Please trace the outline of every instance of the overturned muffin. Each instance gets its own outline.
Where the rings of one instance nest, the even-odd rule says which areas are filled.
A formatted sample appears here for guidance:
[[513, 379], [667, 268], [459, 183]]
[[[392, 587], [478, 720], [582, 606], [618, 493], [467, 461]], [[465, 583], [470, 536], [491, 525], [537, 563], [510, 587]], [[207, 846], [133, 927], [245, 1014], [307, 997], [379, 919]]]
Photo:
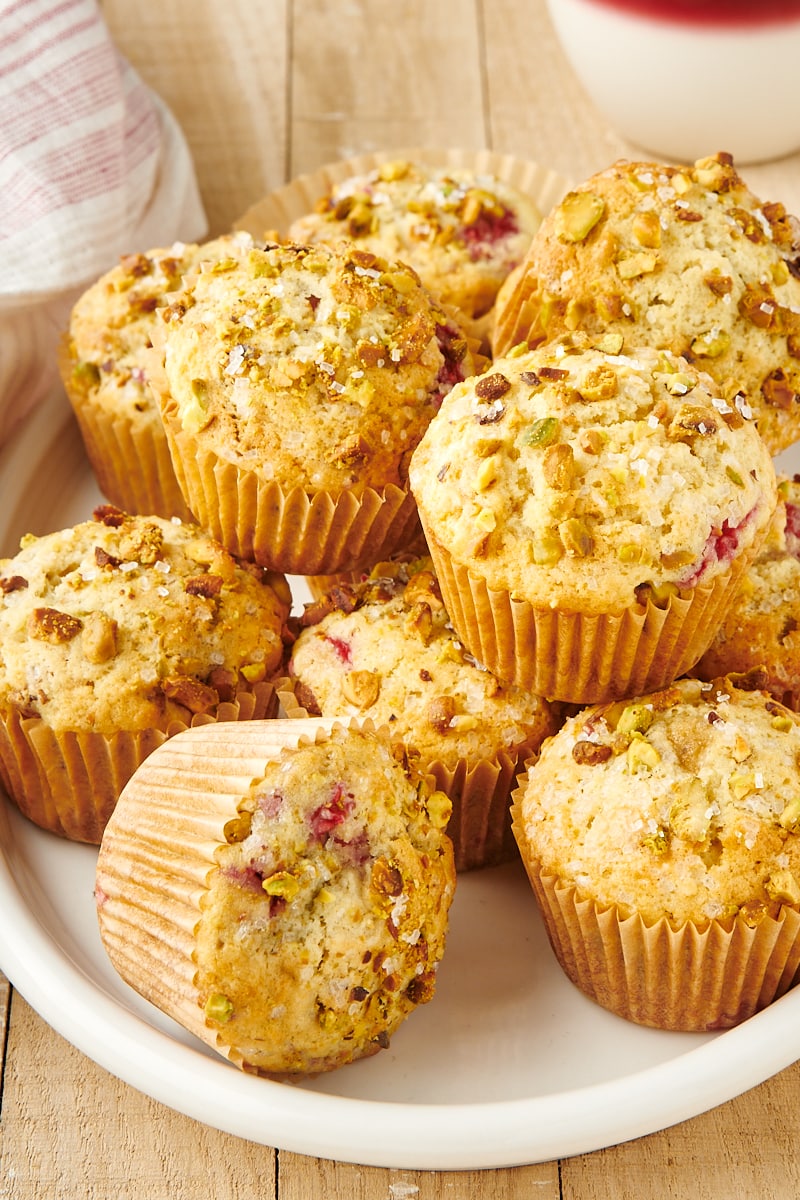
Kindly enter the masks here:
[[778, 700], [796, 711], [800, 705], [800, 479], [781, 479], [779, 486], [779, 504], [771, 531], [761, 551], [740, 581], [726, 617], [710, 646], [692, 672], [705, 680], [727, 673], [763, 672], [763, 686]]
[[429, 558], [412, 563], [380, 563], [364, 584], [335, 586], [322, 601], [306, 606], [300, 633], [292, 648], [289, 665], [288, 695], [276, 684], [288, 715], [296, 710], [332, 717], [366, 715], [378, 724], [387, 723], [421, 773], [432, 772], [438, 787], [450, 796], [454, 812], [448, 828], [458, 870], [489, 865], [517, 855], [510, 827], [509, 796], [519, 765], [557, 728], [556, 714], [546, 700], [513, 686], [502, 684], [467, 652], [452, 629]]
[[647, 345], [683, 356], [713, 378], [726, 402], [746, 405], [773, 454], [800, 437], [800, 224], [780, 203], [764, 202], [753, 194], [738, 174], [729, 155], [719, 154], [686, 166], [620, 161], [570, 191], [544, 220], [531, 245], [523, 270], [497, 313], [493, 344], [496, 356], [523, 339], [532, 345], [570, 330], [584, 329], [593, 337], [606, 333], [624, 354], [633, 345]]
[[144, 757], [169, 734], [193, 722], [272, 715], [277, 705], [268, 680], [283, 656], [282, 632], [291, 601], [285, 579], [236, 562], [221, 546], [195, 526], [153, 517], [130, 516], [109, 505], [95, 510], [95, 519], [40, 537], [25, 537], [17, 556], [0, 562], [0, 774], [9, 793], [24, 813], [41, 826], [74, 839], [97, 842], [122, 787]]
[[450, 815], [447, 798], [424, 785], [384, 737], [368, 727], [346, 729], [314, 722], [276, 721], [191, 729], [155, 753], [127, 788], [108, 827], [98, 859], [96, 895], [101, 936], [114, 966], [129, 984], [242, 1069], [281, 1078], [320, 1073], [378, 1052], [416, 1006], [432, 999], [455, 882], [451, 844], [441, 829]]
[[569, 720], [544, 749], [515, 794], [513, 827], [557, 957], [572, 981], [600, 1004], [636, 1022], [672, 1029], [707, 1030], [731, 1027], [761, 1009], [792, 986], [800, 963], [800, 719], [762, 691], [743, 691], [732, 678], [707, 683], [684, 679], [662, 692], [588, 709]]
[[466, 319], [483, 317], [492, 308], [499, 288], [508, 274], [522, 261], [541, 218], [532, 200], [513, 186], [487, 173], [456, 166], [440, 166], [396, 159], [332, 185], [316, 206], [316, 210], [295, 220], [289, 228], [289, 238], [299, 242], [333, 244], [345, 238], [385, 258], [402, 260], [414, 268], [427, 289], [441, 301], [458, 309]]
[[407, 461], [449, 388], [474, 370], [468, 342], [439, 306], [431, 301], [411, 269], [352, 247], [306, 247], [288, 244], [255, 247], [242, 259], [202, 269], [172, 303], [165, 329], [162, 412], [177, 476], [197, 520], [238, 556], [293, 573], [320, 574], [356, 569], [404, 546], [417, 532], [416, 511], [407, 486]]
[[60, 370], [99, 488], [110, 502], [131, 513], [192, 519], [175, 476], [158, 405], [149, 386], [154, 331], [160, 323], [159, 309], [167, 304], [169, 295], [179, 287], [185, 274], [197, 268], [200, 261], [220, 262], [245, 251], [253, 242], [247, 234], [239, 233], [202, 244], [175, 243], [170, 247], [123, 255], [119, 263], [88, 288], [74, 305], [59, 357]]

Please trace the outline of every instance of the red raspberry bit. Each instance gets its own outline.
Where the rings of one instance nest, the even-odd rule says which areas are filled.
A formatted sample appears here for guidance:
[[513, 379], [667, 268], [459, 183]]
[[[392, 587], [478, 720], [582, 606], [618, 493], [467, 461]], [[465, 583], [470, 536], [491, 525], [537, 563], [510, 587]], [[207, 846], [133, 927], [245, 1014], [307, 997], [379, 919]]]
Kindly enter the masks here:
[[488, 256], [489, 252], [488, 247], [519, 232], [519, 225], [515, 215], [511, 210], [504, 208], [499, 214], [483, 209], [476, 221], [462, 229], [461, 236], [470, 249], [470, 256], [473, 260]]
[[271, 791], [258, 797], [258, 806], [261, 811], [266, 817], [271, 819], [277, 816], [284, 802], [284, 796], [277, 788]]
[[346, 792], [344, 783], [339, 782], [334, 785], [329, 800], [321, 805], [313, 811], [310, 817], [310, 823], [313, 836], [320, 841], [325, 840], [330, 832], [344, 822], [355, 806], [355, 801], [352, 793]]
[[350, 644], [343, 640], [335, 636], [325, 635], [325, 639], [333, 648], [341, 662], [347, 665], [352, 665], [352, 653]]
[[786, 503], [786, 519], [785, 536], [787, 551], [795, 558], [800, 559], [800, 506], [788, 503]]

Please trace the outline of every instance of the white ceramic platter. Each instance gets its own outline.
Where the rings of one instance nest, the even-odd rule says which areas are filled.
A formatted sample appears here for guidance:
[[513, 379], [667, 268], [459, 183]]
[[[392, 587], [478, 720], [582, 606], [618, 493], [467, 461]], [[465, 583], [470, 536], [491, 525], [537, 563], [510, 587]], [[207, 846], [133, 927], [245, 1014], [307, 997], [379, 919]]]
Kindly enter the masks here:
[[[522, 870], [512, 866], [462, 875], [453, 907], [451, 932], [435, 999], [410, 1016], [387, 1051], [300, 1087], [280, 1084], [241, 1074], [130, 990], [110, 968], [99, 939], [93, 905], [95, 849], [63, 841], [32, 826], [0, 795], [0, 966], [27, 1000], [57, 1031], [103, 1067], [141, 1091], [198, 1121], [260, 1143], [306, 1154], [379, 1166], [427, 1169], [492, 1168], [554, 1159], [590, 1151], [649, 1133], [690, 1117], [751, 1088], [800, 1057], [800, 989], [735, 1029], [712, 1035], [673, 1034], [640, 1028], [604, 1012], [571, 986], [553, 958]], [[63, 396], [53, 396], [0, 458], [0, 553], [13, 553], [22, 532], [42, 533], [87, 518], [99, 499]], [[785, 455], [783, 469], [798, 469]]]

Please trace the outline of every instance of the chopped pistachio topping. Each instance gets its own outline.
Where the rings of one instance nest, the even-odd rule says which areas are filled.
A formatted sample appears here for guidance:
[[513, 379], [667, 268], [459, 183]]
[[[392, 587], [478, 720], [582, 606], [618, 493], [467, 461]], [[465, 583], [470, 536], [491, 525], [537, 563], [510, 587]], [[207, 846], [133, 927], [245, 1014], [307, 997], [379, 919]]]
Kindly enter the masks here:
[[227, 1023], [231, 1018], [233, 1014], [233, 1004], [229, 998], [223, 994], [219, 993], [213, 993], [208, 998], [204, 1006], [204, 1011], [207, 1018], [221, 1024]]
[[525, 445], [544, 447], [553, 443], [558, 438], [560, 421], [554, 417], [545, 417], [536, 421], [525, 434], [522, 440]]
[[590, 192], [570, 192], [561, 203], [556, 215], [556, 224], [558, 236], [563, 240], [573, 242], [583, 241], [597, 224], [605, 210], [605, 203], [602, 197]]
[[262, 886], [267, 895], [281, 898], [290, 901], [296, 897], [300, 886], [298, 879], [290, 872], [281, 869], [263, 880]]

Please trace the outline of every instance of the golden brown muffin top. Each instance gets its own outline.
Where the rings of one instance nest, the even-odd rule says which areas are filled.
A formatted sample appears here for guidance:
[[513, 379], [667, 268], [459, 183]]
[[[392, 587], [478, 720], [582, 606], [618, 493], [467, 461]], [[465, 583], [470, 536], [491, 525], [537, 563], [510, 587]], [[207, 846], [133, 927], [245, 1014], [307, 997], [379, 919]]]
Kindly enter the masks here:
[[377, 724], [389, 723], [394, 737], [403, 742], [415, 762], [440, 762], [453, 769], [461, 758], [476, 762], [522, 745], [537, 745], [556, 728], [556, 719], [548, 702], [516, 687], [501, 683], [466, 651], [451, 626], [429, 558], [409, 564], [380, 564], [363, 585], [335, 587], [325, 600], [306, 606], [300, 634], [293, 646], [289, 666], [298, 701], [310, 712], [330, 716], [368, 716]]
[[636, 601], [643, 587], [653, 596], [689, 589], [728, 570], [733, 557], [760, 545], [777, 502], [773, 462], [744, 405], [731, 405], [721, 398], [712, 380], [672, 354], [631, 346], [623, 353], [610, 336], [591, 347], [585, 335], [569, 335], [557, 341], [495, 361], [490, 370], [454, 388], [424, 436], [412, 460], [410, 482], [427, 530], [452, 557], [488, 582], [534, 603], [574, 611], [620, 611]]
[[25, 536], [16, 556], [0, 561], [0, 704], [40, 717], [57, 730], [92, 730], [110, 735], [119, 730], [166, 729], [172, 720], [188, 722], [195, 713], [214, 711], [220, 701], [232, 698], [238, 685], [252, 685], [272, 675], [283, 653], [282, 630], [291, 604], [286, 579], [239, 563], [198, 527], [155, 517], [133, 517], [107, 504], [96, 510], [95, 519], [39, 537]]
[[473, 370], [470, 351], [462, 334], [439, 306], [431, 301], [412, 269], [351, 247], [305, 247], [289, 244], [255, 247], [241, 260], [232, 258], [201, 270], [172, 307], [165, 340], [165, 374], [181, 425], [196, 433], [199, 442], [262, 478], [339, 495], [342, 491], [404, 484], [409, 456], [451, 385]]
[[489, 174], [456, 167], [440, 167], [397, 159], [334, 184], [318, 202], [314, 211], [295, 220], [288, 231], [292, 241], [334, 244], [344, 238], [387, 259], [399, 259], [414, 267], [426, 288], [444, 304], [454, 306], [473, 319], [484, 315], [494, 302], [500, 284], [523, 259], [541, 219], [531, 199], [511, 185]]
[[[497, 316], [495, 353], [504, 354], [514, 341], [550, 339], [567, 330], [583, 329], [594, 335], [605, 330], [622, 336], [625, 351], [630, 344], [670, 349], [712, 375], [728, 402], [741, 391], [754, 412], [759, 429], [774, 454], [800, 437], [800, 224], [780, 203], [763, 202], [751, 192], [737, 172], [729, 155], [719, 154], [683, 168], [652, 162], [618, 162], [576, 187], [548, 215], [535, 236], [520, 279]], [[520, 329], [514, 318], [524, 297], [528, 302]]]
[[787, 904], [800, 909], [800, 718], [759, 690], [742, 690], [759, 679], [714, 680], [713, 684], [684, 679], [661, 693], [589, 708], [569, 720], [546, 745], [515, 799], [515, 814], [524, 855], [547, 875], [553, 875], [603, 906], [617, 904], [624, 914], [639, 912], [648, 924], [664, 916], [674, 923], [728, 920], [740, 912], [753, 924]]

